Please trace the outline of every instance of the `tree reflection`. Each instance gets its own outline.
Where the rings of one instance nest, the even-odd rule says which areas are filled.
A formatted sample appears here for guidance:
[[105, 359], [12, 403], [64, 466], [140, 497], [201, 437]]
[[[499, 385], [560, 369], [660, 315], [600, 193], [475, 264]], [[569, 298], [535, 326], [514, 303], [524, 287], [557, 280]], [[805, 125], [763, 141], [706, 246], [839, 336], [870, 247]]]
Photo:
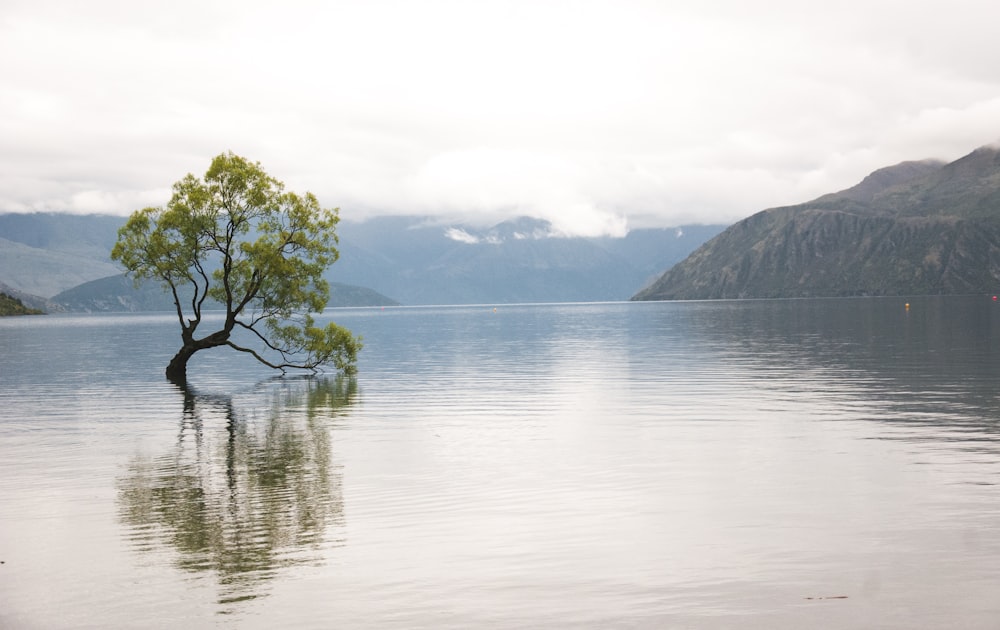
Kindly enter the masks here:
[[343, 544], [341, 540], [327, 540], [331, 528], [342, 523], [341, 474], [330, 462], [330, 421], [352, 403], [357, 388], [354, 379], [334, 378], [275, 379], [238, 403], [230, 396], [200, 394], [182, 387], [183, 411], [176, 446], [158, 457], [135, 457], [118, 484], [119, 511], [135, 548], [147, 552], [169, 547], [178, 552], [177, 563], [183, 570], [216, 573], [221, 587], [219, 602], [225, 604], [263, 596], [266, 583], [284, 567], [318, 561], [323, 546]]

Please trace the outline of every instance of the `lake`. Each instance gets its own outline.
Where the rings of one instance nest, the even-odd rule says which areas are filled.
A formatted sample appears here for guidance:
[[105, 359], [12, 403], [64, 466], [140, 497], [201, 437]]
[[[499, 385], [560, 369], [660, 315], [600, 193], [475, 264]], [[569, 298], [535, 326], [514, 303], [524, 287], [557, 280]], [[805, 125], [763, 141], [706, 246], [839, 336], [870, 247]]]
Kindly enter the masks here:
[[54, 316], [0, 319], [0, 627], [7, 628], [523, 628], [997, 628], [1000, 616], [1000, 306], [987, 296], [968, 297], [478, 306], [331, 310], [324, 314], [365, 337], [357, 377], [284, 377], [223, 349], [196, 355], [189, 367], [191, 389], [183, 392], [161, 376], [180, 341], [176, 321], [167, 314]]

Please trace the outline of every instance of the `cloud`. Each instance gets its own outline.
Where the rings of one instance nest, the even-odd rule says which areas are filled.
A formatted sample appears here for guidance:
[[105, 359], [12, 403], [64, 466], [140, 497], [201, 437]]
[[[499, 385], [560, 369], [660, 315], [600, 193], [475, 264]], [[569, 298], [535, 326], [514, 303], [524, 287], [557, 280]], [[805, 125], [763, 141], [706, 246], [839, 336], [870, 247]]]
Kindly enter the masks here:
[[445, 230], [445, 236], [450, 239], [459, 242], [469, 244], [475, 244], [480, 242], [479, 237], [475, 236], [460, 228], [451, 227]]
[[992, 32], [1000, 13], [996, 3], [964, 0], [912, 10], [893, 0], [848, 1], [821, 6], [781, 0], [753, 3], [719, 0], [691, 4], [629, 0], [580, 3], [510, 0], [405, 2], [388, 0], [282, 3], [179, 0], [145, 3], [9, 0], [0, 11], [0, 129], [0, 211], [36, 210], [124, 212], [168, 200], [170, 185], [188, 172], [202, 174], [213, 156], [227, 149], [248, 156], [295, 190], [312, 190], [346, 217], [377, 214], [428, 214], [484, 225], [521, 214], [544, 218], [563, 234], [621, 233], [631, 226], [734, 221], [766, 207], [798, 202], [853, 185], [873, 169], [907, 159], [954, 158], [1000, 138], [1000, 57]]

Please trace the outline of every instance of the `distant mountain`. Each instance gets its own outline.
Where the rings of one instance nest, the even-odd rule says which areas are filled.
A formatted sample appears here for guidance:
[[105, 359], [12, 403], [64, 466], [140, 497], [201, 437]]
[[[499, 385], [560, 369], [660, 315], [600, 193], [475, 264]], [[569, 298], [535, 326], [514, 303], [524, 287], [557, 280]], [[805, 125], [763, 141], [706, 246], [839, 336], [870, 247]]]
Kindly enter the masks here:
[[[624, 300], [723, 229], [723, 225], [633, 230], [624, 238], [570, 238], [555, 234], [549, 222], [523, 217], [485, 228], [441, 223], [425, 217], [385, 216], [362, 222], [342, 220], [338, 227], [340, 258], [324, 276], [335, 286], [368, 287], [374, 293], [347, 298], [346, 288], [340, 289], [343, 300], [372, 300], [375, 306], [394, 300], [406, 304], [447, 304]], [[46, 214], [0, 215], [0, 280], [25, 295], [42, 296], [73, 310], [162, 308], [162, 295], [133, 292], [128, 282], [111, 280], [122, 271], [110, 262], [109, 255], [124, 217]]]
[[462, 224], [444, 224], [420, 217], [381, 217], [361, 223], [342, 221], [338, 228], [341, 238], [341, 259], [331, 270], [329, 278], [373, 288], [406, 304], [447, 304], [624, 300], [709, 238], [722, 231], [723, 225], [631, 230], [625, 238], [598, 238], [566, 237], [556, 234], [549, 222], [523, 216], [484, 229]]
[[852, 188], [799, 205], [765, 210], [737, 223], [709, 241], [632, 298], [640, 300], [944, 294], [996, 292], [1000, 286], [1000, 148], [986, 146], [950, 164], [937, 161], [908, 162], [876, 171]]
[[100, 258], [61, 251], [33, 247], [0, 237], [0, 279], [10, 286], [33, 295], [49, 297], [65, 289], [94, 278], [109, 275], [120, 271], [109, 261], [107, 252]]
[[0, 316], [9, 316], [28, 315], [43, 314], [43, 311], [26, 306], [21, 300], [4, 292], [0, 292]]
[[[56, 295], [50, 300], [67, 311], [74, 312], [118, 312], [173, 311], [175, 307], [171, 295], [156, 282], [145, 282], [139, 288], [135, 288], [131, 279], [121, 274], [85, 283]], [[336, 283], [331, 285], [328, 307], [371, 306], [391, 306], [399, 303], [369, 289]], [[209, 301], [205, 308], [222, 308], [220, 303]], [[182, 296], [182, 300], [190, 300], [190, 292]]]
[[22, 302], [26, 307], [48, 313], [65, 311], [65, 309], [45, 298], [16, 289], [0, 281], [0, 292], [4, 293]]
[[87, 258], [106, 258], [117, 239], [117, 229], [126, 221], [123, 217], [104, 215], [73, 215], [57, 213], [31, 213], [23, 214], [0, 214], [0, 237], [35, 248], [74, 254]]
[[83, 282], [121, 272], [109, 259], [109, 253], [116, 239], [118, 227], [124, 222], [124, 218], [98, 215], [81, 216], [52, 213], [35, 213], [31, 214], [0, 214], [0, 281], [24, 293], [47, 298]]
[[722, 225], [688, 225], [683, 227], [652, 229], [633, 229], [623, 238], [602, 237], [592, 240], [611, 253], [627, 260], [636, 273], [632, 280], [633, 287], [644, 287], [665, 271], [682, 260], [699, 246], [718, 234], [726, 227]]

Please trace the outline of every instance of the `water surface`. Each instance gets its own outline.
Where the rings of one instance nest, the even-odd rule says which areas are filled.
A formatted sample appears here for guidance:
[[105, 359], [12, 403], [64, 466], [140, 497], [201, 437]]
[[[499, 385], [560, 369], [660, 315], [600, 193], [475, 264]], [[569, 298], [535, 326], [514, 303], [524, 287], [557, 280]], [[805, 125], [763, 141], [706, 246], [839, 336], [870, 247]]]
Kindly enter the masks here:
[[1000, 309], [985, 296], [917, 299], [874, 299], [499, 306], [330, 310], [327, 314], [366, 338], [357, 379], [278, 377], [225, 350], [196, 356], [190, 368], [191, 388], [185, 392], [163, 380], [162, 371], [179, 342], [175, 322], [167, 315], [53, 316], [0, 320], [0, 628], [175, 627], [416, 627], [993, 628], [1000, 617]]

